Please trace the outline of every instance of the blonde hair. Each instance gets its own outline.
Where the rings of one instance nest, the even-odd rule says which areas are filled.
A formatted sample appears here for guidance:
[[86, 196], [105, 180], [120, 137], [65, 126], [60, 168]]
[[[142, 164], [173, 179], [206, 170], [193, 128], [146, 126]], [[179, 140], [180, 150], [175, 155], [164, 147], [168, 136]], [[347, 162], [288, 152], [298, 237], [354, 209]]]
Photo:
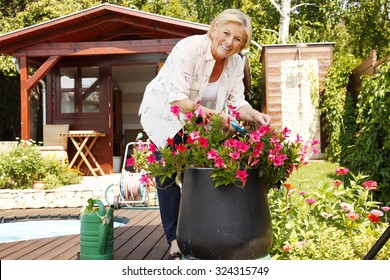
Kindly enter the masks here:
[[242, 50], [249, 47], [250, 42], [251, 44], [252, 36], [252, 22], [249, 16], [237, 9], [227, 9], [220, 13], [210, 24], [209, 30], [208, 30], [207, 34], [210, 39], [212, 39], [212, 34], [211, 34], [214, 28], [225, 24], [229, 22], [232, 22], [240, 24], [245, 30], [247, 37], [246, 35], [246, 40], [241, 49]]

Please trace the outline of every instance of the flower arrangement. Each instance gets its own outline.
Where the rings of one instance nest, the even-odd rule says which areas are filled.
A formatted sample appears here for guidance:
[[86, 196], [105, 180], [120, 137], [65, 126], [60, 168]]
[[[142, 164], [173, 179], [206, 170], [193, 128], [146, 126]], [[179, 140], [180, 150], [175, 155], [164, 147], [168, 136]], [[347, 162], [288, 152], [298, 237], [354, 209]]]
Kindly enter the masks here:
[[[194, 109], [185, 113], [181, 116], [179, 107], [171, 107], [171, 113], [181, 121], [183, 128], [179, 134], [181, 138], [180, 143], [175, 143], [174, 139], [170, 138], [165, 146], [158, 148], [152, 143], [145, 145], [141, 143], [135, 147], [133, 155], [127, 161], [127, 166], [134, 166], [136, 170], [143, 170], [147, 173], [140, 178], [143, 184], [152, 184], [153, 178], [158, 176], [161, 182], [167, 178], [174, 178], [178, 184], [182, 174], [187, 168], [196, 167], [213, 168], [211, 177], [216, 187], [233, 184], [239, 187], [244, 187], [248, 176], [248, 170], [253, 169], [257, 171], [259, 175], [263, 177], [268, 189], [283, 182], [293, 170], [307, 163], [310, 156], [317, 152], [314, 146], [318, 141], [314, 141], [310, 144], [305, 144], [299, 137], [293, 143], [288, 139], [290, 131], [286, 128], [279, 132], [267, 126], [256, 127], [244, 126], [240, 127], [241, 133], [226, 127], [220, 114], [205, 115], [198, 104]], [[239, 119], [239, 114], [233, 107], [229, 107], [230, 114]]]

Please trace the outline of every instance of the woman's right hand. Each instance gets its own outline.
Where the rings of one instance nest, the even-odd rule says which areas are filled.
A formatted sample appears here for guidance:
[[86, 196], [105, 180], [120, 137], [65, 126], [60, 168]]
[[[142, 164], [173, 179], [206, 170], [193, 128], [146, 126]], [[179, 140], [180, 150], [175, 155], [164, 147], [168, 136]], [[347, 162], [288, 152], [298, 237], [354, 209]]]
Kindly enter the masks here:
[[228, 128], [230, 129], [228, 130], [234, 130], [234, 129], [231, 125], [232, 120], [233, 122], [237, 122], [237, 120], [232, 116], [227, 113], [223, 112], [222, 111], [221, 115], [224, 121], [224, 126]]

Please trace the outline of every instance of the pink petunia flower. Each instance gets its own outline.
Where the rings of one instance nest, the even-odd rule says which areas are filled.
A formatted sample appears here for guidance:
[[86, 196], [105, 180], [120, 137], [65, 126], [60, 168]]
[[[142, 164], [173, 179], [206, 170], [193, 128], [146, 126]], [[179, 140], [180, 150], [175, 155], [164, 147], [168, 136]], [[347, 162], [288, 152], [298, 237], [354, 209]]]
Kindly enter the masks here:
[[180, 111], [180, 107], [178, 106], [171, 106], [170, 111], [173, 115], [177, 117], [178, 115], [179, 117]]
[[236, 109], [236, 107], [232, 105], [228, 105], [228, 108], [230, 113], [234, 118], [238, 119], [240, 118], [240, 114]]
[[234, 151], [228, 154], [230, 158], [234, 161], [238, 160], [240, 157], [240, 153], [238, 151]]
[[195, 141], [199, 139], [199, 132], [197, 131], [193, 131], [189, 134], [189, 138], [193, 139]]
[[236, 174], [236, 178], [240, 179], [243, 185], [243, 187], [246, 183], [248, 175], [246, 170], [238, 170]]
[[225, 168], [226, 166], [224, 162], [223, 163], [223, 158], [219, 156], [215, 159], [215, 162], [214, 167], [219, 168]]
[[212, 160], [214, 160], [219, 156], [217, 151], [215, 149], [211, 149], [207, 154], [207, 159]]
[[147, 174], [142, 174], [140, 180], [139, 180], [141, 183], [149, 186], [154, 184], [153, 179], [152, 177]]
[[152, 154], [148, 155], [148, 157], [146, 158], [146, 162], [149, 163], [157, 163], [157, 162], [156, 158], [154, 154]]
[[283, 133], [283, 137], [288, 138], [291, 132], [291, 130], [286, 127], [285, 127], [282, 132]]
[[126, 166], [134, 166], [135, 164], [135, 160], [133, 156], [132, 156], [126, 160]]
[[150, 143], [148, 149], [149, 152], [154, 153], [157, 151], [157, 147], [152, 143]]
[[352, 221], [354, 221], [358, 219], [359, 218], [359, 214], [355, 212], [347, 212], [345, 215]]
[[185, 113], [185, 118], [189, 121], [191, 121], [192, 117], [193, 117], [194, 113], [190, 111], [189, 111]]

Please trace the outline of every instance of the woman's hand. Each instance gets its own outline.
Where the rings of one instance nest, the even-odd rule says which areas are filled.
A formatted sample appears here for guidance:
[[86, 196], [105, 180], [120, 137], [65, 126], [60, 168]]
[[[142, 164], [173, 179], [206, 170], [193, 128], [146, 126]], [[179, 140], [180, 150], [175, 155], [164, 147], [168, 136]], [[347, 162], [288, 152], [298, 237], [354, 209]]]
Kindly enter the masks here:
[[230, 130], [234, 130], [234, 129], [231, 125], [232, 120], [233, 122], [237, 122], [237, 120], [232, 116], [224, 112], [221, 112], [221, 115], [224, 121], [224, 126], [229, 128]]
[[250, 106], [242, 106], [238, 111], [240, 114], [240, 119], [248, 122], [255, 123], [256, 125], [267, 126], [265, 125], [270, 125], [271, 121], [271, 117], [267, 114], [262, 113], [254, 109]]
[[262, 113], [261, 113], [257, 111], [254, 116], [254, 121], [257, 125], [261, 125], [266, 126], [270, 124], [271, 122], [271, 117], [269, 115]]

